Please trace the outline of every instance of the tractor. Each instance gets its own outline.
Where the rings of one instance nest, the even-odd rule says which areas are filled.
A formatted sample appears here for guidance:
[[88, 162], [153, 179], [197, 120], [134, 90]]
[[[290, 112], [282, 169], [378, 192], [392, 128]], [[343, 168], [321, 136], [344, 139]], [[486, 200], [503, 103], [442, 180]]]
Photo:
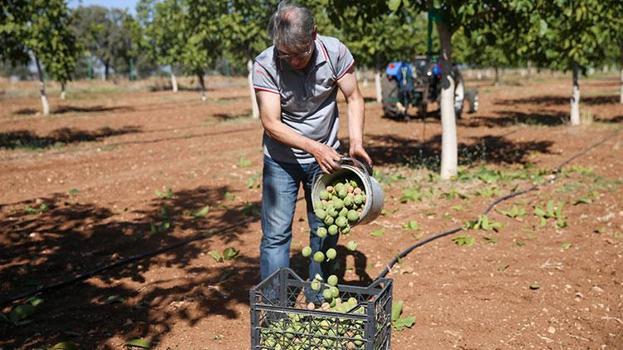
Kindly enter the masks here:
[[[384, 116], [388, 118], [408, 120], [413, 116], [408, 113], [410, 107], [416, 107], [419, 117], [426, 118], [428, 110], [428, 104], [432, 102], [439, 102], [441, 93], [441, 67], [439, 63], [427, 56], [417, 56], [413, 62], [398, 61], [390, 63], [386, 68], [385, 77], [382, 82], [382, 100]], [[469, 113], [477, 112], [478, 108], [478, 95], [476, 90], [466, 90], [462, 76], [458, 69], [455, 65], [450, 73], [455, 83], [455, 102], [454, 107], [457, 118], [461, 118], [464, 103], [467, 99]]]

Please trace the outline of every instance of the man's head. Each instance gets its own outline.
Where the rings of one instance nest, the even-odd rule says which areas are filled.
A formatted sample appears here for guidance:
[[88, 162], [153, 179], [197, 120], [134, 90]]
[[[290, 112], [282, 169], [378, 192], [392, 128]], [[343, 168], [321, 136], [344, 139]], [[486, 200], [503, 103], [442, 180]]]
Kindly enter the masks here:
[[272, 38], [279, 58], [285, 61], [294, 69], [303, 69], [309, 64], [315, 48], [314, 41], [316, 37], [316, 28], [314, 19], [310, 10], [306, 8], [283, 0], [279, 5], [277, 11], [272, 15], [269, 27], [269, 33]]

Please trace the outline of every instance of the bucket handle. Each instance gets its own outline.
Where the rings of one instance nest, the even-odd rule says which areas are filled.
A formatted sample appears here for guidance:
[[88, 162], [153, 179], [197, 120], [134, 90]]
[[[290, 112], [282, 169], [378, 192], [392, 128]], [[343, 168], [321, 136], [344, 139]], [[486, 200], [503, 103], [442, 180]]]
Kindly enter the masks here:
[[368, 177], [372, 176], [372, 168], [369, 164], [365, 163], [362, 162], [355, 158], [352, 158], [347, 156], [343, 156], [340, 161], [343, 162], [349, 162], [349, 161], [355, 165], [363, 170]]
[[[369, 164], [365, 163], [363, 163], [355, 158], [353, 158], [346, 156], [342, 156], [340, 159], [340, 164], [346, 162], [350, 162], [356, 166], [362, 169], [367, 176], [370, 177], [372, 176], [372, 168]], [[318, 179], [319, 174], [322, 174], [322, 170], [318, 169], [314, 174], [313, 176], [311, 185], [313, 189]]]

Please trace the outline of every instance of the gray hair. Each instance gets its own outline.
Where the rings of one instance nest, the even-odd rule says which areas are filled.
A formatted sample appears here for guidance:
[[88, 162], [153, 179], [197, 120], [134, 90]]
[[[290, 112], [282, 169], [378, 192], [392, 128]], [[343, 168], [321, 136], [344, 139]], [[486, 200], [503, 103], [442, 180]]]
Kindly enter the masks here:
[[278, 6], [269, 23], [268, 31], [276, 47], [286, 47], [301, 51], [307, 49], [309, 44], [313, 38], [313, 31], [315, 27], [315, 21], [313, 15], [310, 10], [305, 7], [286, 1], [281, 1]]

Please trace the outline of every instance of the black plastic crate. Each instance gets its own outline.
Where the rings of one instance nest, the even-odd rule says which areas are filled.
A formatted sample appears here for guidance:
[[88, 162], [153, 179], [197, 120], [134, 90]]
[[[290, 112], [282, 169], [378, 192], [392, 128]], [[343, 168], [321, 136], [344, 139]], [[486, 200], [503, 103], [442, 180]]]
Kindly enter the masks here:
[[311, 282], [304, 281], [289, 268], [282, 268], [250, 290], [251, 334], [251, 349], [289, 350], [318, 349], [332, 350], [339, 349], [385, 350], [391, 348], [391, 328], [392, 280], [386, 278], [378, 279], [367, 287], [339, 285], [340, 297], [346, 304], [348, 299], [353, 298], [343, 312], [317, 309], [311, 310], [307, 308], [309, 304], [306, 296], [311, 290]]

